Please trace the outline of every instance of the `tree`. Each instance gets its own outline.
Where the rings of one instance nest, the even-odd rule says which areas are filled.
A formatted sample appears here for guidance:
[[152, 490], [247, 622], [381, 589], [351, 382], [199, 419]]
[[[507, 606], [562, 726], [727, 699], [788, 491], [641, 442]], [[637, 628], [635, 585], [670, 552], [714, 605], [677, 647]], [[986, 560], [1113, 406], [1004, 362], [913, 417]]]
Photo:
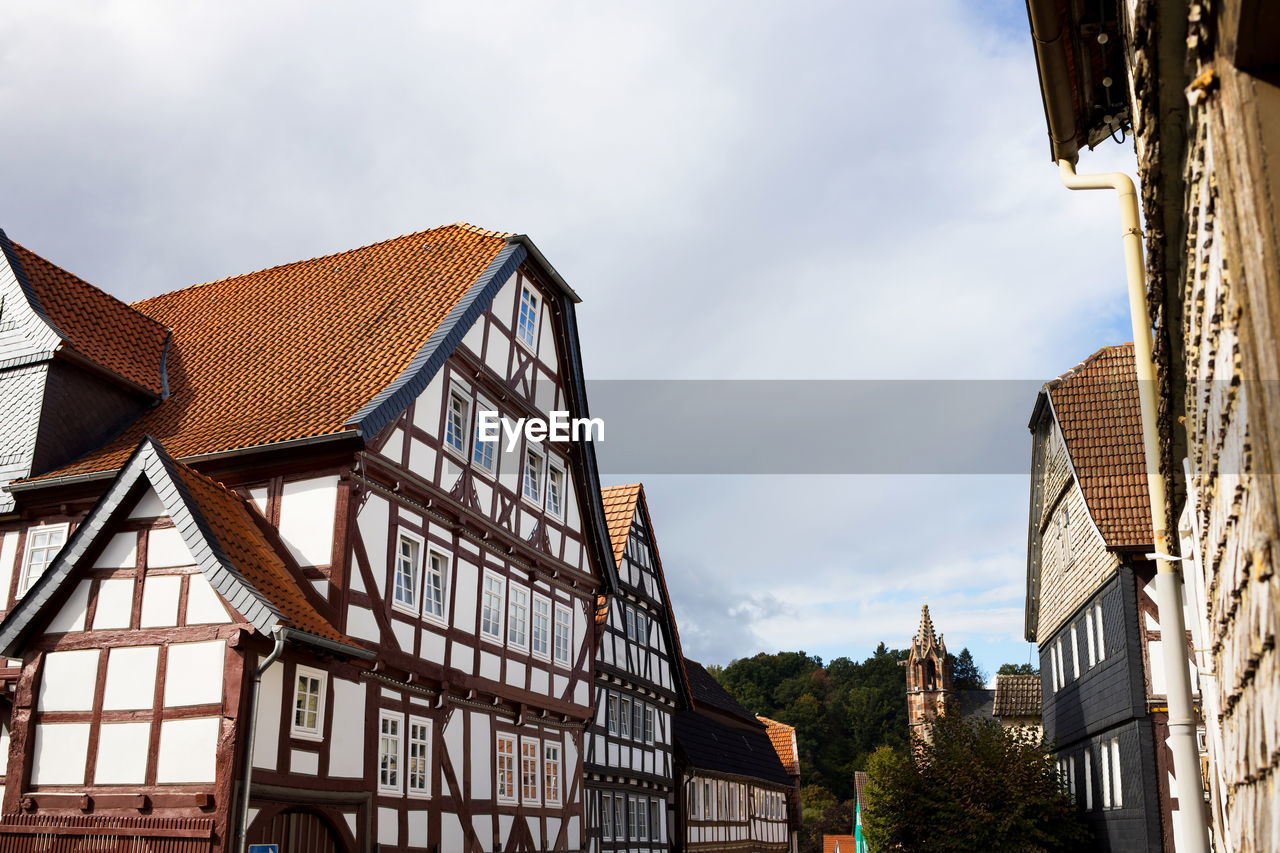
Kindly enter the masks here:
[[1039, 734], [1030, 729], [1002, 727], [998, 722], [950, 715], [937, 720], [931, 728], [931, 739], [914, 739], [911, 750], [879, 748], [868, 763], [868, 786], [862, 824], [871, 849], [929, 851], [977, 850], [1060, 851], [1081, 849], [1089, 840], [1089, 830], [1066, 791]]
[[988, 677], [987, 673], [982, 670], [974, 660], [972, 655], [967, 647], [962, 649], [958, 656], [948, 655], [952, 664], [953, 680], [953, 685], [956, 690], [975, 690], [984, 688]]
[[1010, 663], [1005, 663], [1000, 666], [997, 675], [1039, 675], [1039, 668], [1033, 666], [1029, 663], [1016, 664]]

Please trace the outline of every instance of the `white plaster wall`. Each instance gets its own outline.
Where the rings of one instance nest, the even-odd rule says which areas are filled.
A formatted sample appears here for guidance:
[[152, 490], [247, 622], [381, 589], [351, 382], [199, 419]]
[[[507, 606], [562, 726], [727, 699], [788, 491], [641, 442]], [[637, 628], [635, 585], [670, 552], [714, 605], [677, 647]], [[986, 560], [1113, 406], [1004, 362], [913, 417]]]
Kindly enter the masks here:
[[300, 565], [327, 565], [331, 563], [338, 483], [337, 475], [284, 484], [281, 499], [279, 531], [282, 539]]
[[216, 770], [216, 747], [221, 717], [216, 717], [199, 718], [162, 721], [157, 770], [157, 783], [204, 783], [214, 781]]
[[7, 602], [12, 582], [19, 533], [15, 530], [4, 533], [0, 540], [0, 606]]
[[153, 708], [159, 649], [158, 645], [137, 647], [117, 647], [109, 650], [103, 704], [104, 710], [132, 710]]
[[[490, 719], [486, 713], [469, 712], [471, 719], [471, 740], [469, 752], [472, 763], [471, 794], [474, 800], [484, 800], [492, 798], [495, 794], [491, 772], [492, 758], [492, 743]], [[461, 716], [455, 713], [453, 725], [458, 730], [460, 744], [461, 724]], [[456, 768], [460, 766], [454, 759]]]
[[53, 723], [36, 725], [31, 776], [31, 783], [37, 785], [75, 785], [84, 784], [90, 723]]
[[168, 576], [154, 576], [148, 575], [144, 581], [142, 605], [140, 623], [141, 627], [176, 627], [181, 585], [181, 577], [176, 575]]
[[90, 584], [88, 580], [79, 582], [55, 617], [50, 621], [47, 631], [49, 633], [78, 632], [84, 630], [88, 604]]
[[97, 678], [97, 672], [100, 653], [98, 649], [49, 652], [44, 659], [37, 707], [41, 711], [91, 711]]
[[364, 763], [365, 745], [364, 738], [355, 733], [365, 732], [365, 689], [362, 684], [342, 679], [333, 679], [333, 732], [351, 733], [350, 736], [337, 736], [331, 739], [329, 758], [329, 775], [337, 777], [362, 778], [364, 774]]
[[198, 572], [188, 576], [188, 593], [186, 617], [186, 625], [230, 623], [232, 621], [227, 608], [212, 587], [203, 573]]
[[253, 760], [253, 766], [271, 770], [276, 770], [281, 721], [281, 711], [283, 703], [283, 665], [277, 661], [264, 672], [259, 685], [259, 694], [255, 711], [255, 726]]
[[134, 532], [126, 532], [113, 535], [93, 564], [93, 568], [134, 568], [137, 564], [137, 546], [138, 534]]
[[195, 561], [177, 528], [165, 528], [150, 531], [148, 539], [146, 562], [148, 568], [163, 568], [195, 565]]
[[100, 730], [94, 784], [108, 785], [113, 784], [144, 784], [149, 749], [151, 722], [102, 723]]
[[93, 623], [93, 630], [129, 628], [131, 619], [135, 584], [134, 578], [103, 579], [99, 584], [96, 608]]
[[[382, 496], [370, 494], [357, 516], [357, 526], [369, 560], [371, 572], [377, 586], [377, 597], [382, 597], [385, 593], [388, 558], [387, 551], [389, 516], [389, 504]], [[352, 589], [363, 589], [363, 581], [353, 562], [352, 576], [353, 580]]]
[[132, 519], [147, 518], [159, 518], [167, 515], [167, 511], [159, 497], [153, 488], [148, 488], [140, 498], [131, 511], [128, 517]]
[[168, 649], [164, 697], [165, 707], [178, 707], [222, 702], [225, 644], [223, 639], [203, 642], [172, 644]]

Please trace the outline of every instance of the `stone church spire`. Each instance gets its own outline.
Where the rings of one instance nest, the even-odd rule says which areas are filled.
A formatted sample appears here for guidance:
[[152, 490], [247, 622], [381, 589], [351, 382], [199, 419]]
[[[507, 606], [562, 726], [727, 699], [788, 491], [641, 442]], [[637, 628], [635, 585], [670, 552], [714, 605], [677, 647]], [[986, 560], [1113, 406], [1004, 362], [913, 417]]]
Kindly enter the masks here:
[[946, 713], [954, 697], [952, 668], [949, 662], [943, 637], [936, 633], [927, 604], [923, 605], [918, 631], [912, 641], [908, 659], [904, 664], [907, 670], [908, 719], [911, 732], [928, 738], [927, 723]]

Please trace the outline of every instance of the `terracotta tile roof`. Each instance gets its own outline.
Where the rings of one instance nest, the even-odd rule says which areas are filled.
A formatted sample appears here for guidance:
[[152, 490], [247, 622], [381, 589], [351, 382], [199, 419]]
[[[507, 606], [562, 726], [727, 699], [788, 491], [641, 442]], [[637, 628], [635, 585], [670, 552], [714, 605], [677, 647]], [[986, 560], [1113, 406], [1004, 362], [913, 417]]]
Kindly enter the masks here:
[[771, 742], [784, 768], [789, 775], [799, 776], [799, 768], [798, 757], [795, 751], [795, 728], [763, 716], [757, 715], [757, 719], [764, 723]]
[[264, 522], [259, 522], [244, 499], [213, 480], [176, 461], [171, 461], [172, 468], [197, 505], [214, 538], [240, 575], [279, 610], [290, 627], [327, 639], [355, 646], [359, 644], [343, 635], [321, 614], [304, 589], [309, 582], [288, 566], [281, 555], [282, 545], [269, 542], [270, 527]]
[[176, 459], [348, 431], [347, 421], [405, 370], [434, 331], [507, 244], [502, 234], [456, 223], [343, 252], [183, 289], [140, 302], [134, 306], [172, 329], [173, 337], [168, 360], [171, 395], [103, 449], [46, 476], [60, 476], [118, 469], [145, 434], [154, 435]]
[[1040, 717], [1042, 712], [1042, 696], [1040, 675], [997, 675], [996, 683], [993, 715], [997, 717]]
[[16, 243], [10, 242], [15, 256], [44, 314], [63, 336], [68, 348], [85, 359], [145, 389], [158, 397], [163, 391], [162, 373], [164, 348], [169, 332], [162, 324]]
[[1132, 343], [1102, 348], [1075, 368], [1045, 386], [1067, 446], [1086, 504], [1106, 543], [1111, 547], [1149, 547], [1153, 540], [1140, 419], [1138, 390]]
[[850, 835], [823, 835], [823, 853], [857, 853], [856, 840], [854, 836]]
[[860, 771], [855, 771], [854, 776], [856, 801], [864, 807], [866, 806], [865, 793], [867, 782], [867, 776], [866, 772]]
[[642, 488], [641, 484], [629, 484], [601, 489], [602, 500], [607, 524], [615, 559], [620, 564], [627, 543], [632, 523]]

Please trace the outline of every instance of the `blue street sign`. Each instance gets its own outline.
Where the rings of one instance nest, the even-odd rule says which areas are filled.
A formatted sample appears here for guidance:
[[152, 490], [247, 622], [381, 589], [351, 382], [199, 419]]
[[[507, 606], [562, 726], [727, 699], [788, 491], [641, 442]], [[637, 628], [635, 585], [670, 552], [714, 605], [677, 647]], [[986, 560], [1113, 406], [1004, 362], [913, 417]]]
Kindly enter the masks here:
[[248, 853], [279, 853], [279, 845], [275, 844], [253, 844], [248, 846]]

